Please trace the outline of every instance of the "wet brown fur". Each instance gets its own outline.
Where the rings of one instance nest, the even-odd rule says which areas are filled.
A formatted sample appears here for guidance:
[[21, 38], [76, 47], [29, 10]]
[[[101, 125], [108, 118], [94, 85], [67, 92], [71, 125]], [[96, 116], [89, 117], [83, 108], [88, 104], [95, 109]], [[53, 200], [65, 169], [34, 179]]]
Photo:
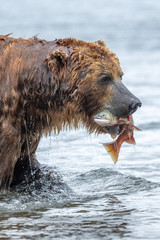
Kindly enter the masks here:
[[43, 134], [47, 135], [53, 131], [58, 133], [63, 129], [72, 127], [77, 128], [82, 124], [91, 132], [95, 131], [98, 133], [105, 131], [94, 123], [92, 117], [98, 110], [103, 108], [106, 103], [110, 101], [112, 97], [110, 89], [103, 86], [97, 81], [104, 75], [110, 74], [115, 79], [122, 74], [118, 59], [105, 45], [104, 41], [99, 41], [94, 43], [82, 41], [70, 38], [64, 39], [58, 39], [54, 41], [49, 41], [41, 40], [36, 37], [26, 40], [21, 38], [15, 39], [7, 35], [0, 35], [0, 189], [6, 189], [15, 184], [19, 183], [29, 171], [35, 169], [38, 163], [35, 157], [35, 152], [39, 142]]

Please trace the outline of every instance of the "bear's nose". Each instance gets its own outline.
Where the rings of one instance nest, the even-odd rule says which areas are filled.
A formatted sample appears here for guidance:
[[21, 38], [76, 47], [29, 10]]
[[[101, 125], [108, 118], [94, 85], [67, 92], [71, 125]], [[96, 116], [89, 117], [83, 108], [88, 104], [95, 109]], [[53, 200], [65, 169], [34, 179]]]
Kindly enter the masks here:
[[136, 111], [139, 106], [140, 108], [142, 104], [140, 100], [137, 98], [138, 99], [133, 99], [131, 103], [129, 105], [129, 111], [130, 115]]

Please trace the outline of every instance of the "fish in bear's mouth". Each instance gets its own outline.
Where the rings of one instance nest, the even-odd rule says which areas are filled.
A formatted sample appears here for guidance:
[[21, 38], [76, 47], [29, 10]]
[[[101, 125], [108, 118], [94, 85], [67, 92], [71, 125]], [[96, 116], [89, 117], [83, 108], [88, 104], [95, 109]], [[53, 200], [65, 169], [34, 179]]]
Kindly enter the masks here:
[[109, 134], [110, 134], [113, 139], [117, 137], [118, 135], [122, 133], [123, 127], [123, 125], [129, 124], [129, 118], [119, 118], [113, 115], [109, 110], [105, 109], [104, 109], [94, 116], [94, 121], [99, 125], [105, 128]]
[[133, 117], [131, 116], [122, 118], [118, 118], [111, 113], [111, 112], [106, 109], [99, 112], [99, 113], [94, 116], [94, 121], [99, 125], [107, 129], [108, 133], [110, 133], [111, 137], [114, 138], [118, 137], [114, 142], [108, 143], [103, 143], [103, 145], [110, 155], [115, 163], [117, 162], [121, 146], [123, 143], [124, 142], [131, 144], [135, 144], [136, 143], [133, 135], [133, 130], [135, 129], [140, 131], [140, 129], [134, 126]]

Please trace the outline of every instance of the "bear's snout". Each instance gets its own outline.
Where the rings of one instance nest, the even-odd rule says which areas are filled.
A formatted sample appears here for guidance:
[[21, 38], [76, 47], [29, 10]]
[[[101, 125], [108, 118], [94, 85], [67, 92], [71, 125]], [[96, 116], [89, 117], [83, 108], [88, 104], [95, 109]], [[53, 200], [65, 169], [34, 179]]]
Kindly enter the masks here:
[[127, 117], [134, 113], [137, 109], [139, 106], [140, 108], [142, 104], [140, 100], [127, 89], [122, 82], [113, 82], [112, 89], [112, 96], [110, 100], [110, 103], [105, 106], [105, 107], [112, 112], [115, 116], [120, 117]]
[[130, 115], [136, 111], [138, 107], [141, 107], [142, 103], [141, 102], [137, 97], [136, 99], [132, 99], [134, 100], [129, 104], [129, 114], [130, 112], [129, 116]]

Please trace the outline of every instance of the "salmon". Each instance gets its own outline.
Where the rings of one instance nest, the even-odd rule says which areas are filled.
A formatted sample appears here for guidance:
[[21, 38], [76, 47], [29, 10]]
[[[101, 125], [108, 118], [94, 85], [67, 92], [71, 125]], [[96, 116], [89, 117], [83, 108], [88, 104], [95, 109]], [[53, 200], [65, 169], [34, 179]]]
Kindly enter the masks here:
[[133, 125], [133, 120], [132, 115], [125, 120], [129, 123], [127, 125], [126, 123], [123, 127], [122, 133], [120, 134], [116, 140], [110, 143], [103, 143], [103, 145], [110, 155], [113, 160], [114, 163], [116, 164], [118, 160], [119, 154], [121, 147], [124, 142], [131, 144], [136, 144], [133, 134], [135, 129], [139, 131], [141, 131], [141, 130]]

